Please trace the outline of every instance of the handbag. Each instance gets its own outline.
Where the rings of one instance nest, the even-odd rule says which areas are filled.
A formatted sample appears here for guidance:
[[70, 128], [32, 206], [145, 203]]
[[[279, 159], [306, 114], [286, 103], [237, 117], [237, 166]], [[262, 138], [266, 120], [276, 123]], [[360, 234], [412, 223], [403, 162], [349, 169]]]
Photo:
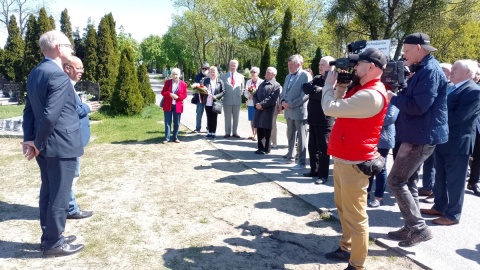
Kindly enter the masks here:
[[195, 93], [192, 98], [191, 101], [192, 104], [198, 104], [199, 100], [199, 94], [197, 93]]
[[223, 103], [221, 101], [217, 100], [218, 101], [214, 101], [212, 108], [212, 109], [215, 113], [220, 114], [222, 113]]
[[363, 163], [357, 164], [358, 169], [368, 176], [372, 176], [376, 175], [381, 172], [385, 165], [385, 159], [383, 156], [379, 156], [378, 158], [362, 162]]

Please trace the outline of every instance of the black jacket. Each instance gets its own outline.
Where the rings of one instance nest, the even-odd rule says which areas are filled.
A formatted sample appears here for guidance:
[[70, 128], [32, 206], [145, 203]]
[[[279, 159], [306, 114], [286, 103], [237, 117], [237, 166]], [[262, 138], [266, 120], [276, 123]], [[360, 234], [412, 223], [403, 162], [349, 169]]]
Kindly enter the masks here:
[[322, 88], [324, 85], [325, 81], [322, 76], [318, 75], [319, 76], [315, 76], [313, 80], [303, 85], [303, 89], [305, 93], [309, 95], [309, 99], [307, 107], [308, 115], [307, 121], [309, 125], [315, 126], [332, 127], [334, 123], [334, 118], [330, 116], [325, 115], [321, 105], [322, 101]]

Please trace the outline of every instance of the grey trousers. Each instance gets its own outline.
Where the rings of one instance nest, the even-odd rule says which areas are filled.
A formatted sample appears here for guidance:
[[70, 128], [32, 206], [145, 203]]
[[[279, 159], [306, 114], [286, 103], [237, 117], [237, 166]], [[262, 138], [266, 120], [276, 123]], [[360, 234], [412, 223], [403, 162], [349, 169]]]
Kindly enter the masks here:
[[[223, 106], [225, 121], [225, 135], [238, 135], [237, 130], [238, 126], [240, 109], [240, 105], [225, 105]], [[232, 126], [232, 116], [233, 118], [233, 129]]]
[[293, 157], [293, 150], [295, 146], [295, 141], [298, 136], [298, 144], [299, 160], [297, 164], [306, 165], [306, 154], [307, 134], [306, 130], [307, 124], [307, 120], [297, 120], [287, 119], [287, 128], [288, 150], [287, 157], [289, 158]]

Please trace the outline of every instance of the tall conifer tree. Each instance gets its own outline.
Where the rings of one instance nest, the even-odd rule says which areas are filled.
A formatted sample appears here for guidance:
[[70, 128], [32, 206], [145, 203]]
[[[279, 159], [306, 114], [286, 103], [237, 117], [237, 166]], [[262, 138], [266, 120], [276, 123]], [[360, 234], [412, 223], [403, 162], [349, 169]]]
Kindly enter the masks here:
[[85, 39], [85, 45], [86, 49], [85, 52], [84, 64], [85, 72], [83, 76], [85, 80], [97, 82], [97, 76], [96, 78], [97, 72], [98, 59], [97, 52], [98, 48], [97, 43], [96, 32], [94, 26], [90, 24], [88, 26], [88, 30], [87, 35]]
[[154, 104], [155, 102], [156, 97], [151, 87], [150, 81], [149, 80], [147, 68], [145, 63], [142, 63], [137, 69], [137, 76], [139, 85], [139, 89], [144, 101], [144, 105]]
[[7, 41], [5, 46], [4, 65], [4, 74], [6, 78], [11, 81], [17, 82], [21, 82], [23, 79], [23, 64], [24, 50], [24, 46], [22, 38], [20, 34], [20, 30], [17, 24], [16, 17], [12, 15], [9, 22], [8, 29], [8, 36]]
[[111, 99], [116, 79], [116, 74], [118, 74], [118, 70], [115, 70], [115, 66], [112, 59], [115, 59], [115, 52], [111, 35], [109, 21], [105, 15], [100, 21], [97, 32], [97, 44], [98, 48], [97, 52], [98, 60], [97, 70], [97, 74], [96, 78], [100, 85], [101, 90], [101, 100], [108, 102], [111, 102]]
[[289, 7], [285, 12], [284, 19], [282, 26], [282, 34], [280, 39], [279, 46], [277, 53], [277, 74], [276, 78], [279, 83], [283, 85], [285, 78], [288, 74], [288, 70], [287, 59], [296, 52], [294, 50], [294, 45], [291, 36], [291, 29], [292, 13]]
[[133, 50], [127, 45], [122, 52], [120, 62], [120, 67], [116, 83], [114, 92], [112, 97], [111, 106], [114, 111], [120, 114], [132, 115], [140, 113], [144, 106], [143, 98], [139, 89], [137, 76], [135, 71], [134, 56]]
[[68, 10], [66, 9], [65, 9], [61, 12], [60, 25], [60, 31], [64, 33], [70, 40], [71, 44], [74, 45], [73, 35], [71, 23], [70, 18], [68, 14]]
[[39, 36], [37, 21], [34, 15], [31, 14], [28, 19], [26, 28], [25, 39], [25, 49], [23, 67], [24, 81], [30, 72], [32, 68], [36, 66], [43, 58], [41, 54], [40, 48], [38, 43], [40, 35]]
[[51, 14], [49, 17], [49, 19], [51, 30], [55, 30], [56, 28], [56, 23], [54, 18]]
[[322, 51], [320, 47], [317, 47], [316, 52], [314, 58], [313, 58], [311, 63], [310, 68], [312, 71], [314, 75], [314, 76], [319, 75], [319, 68], [318, 66], [320, 61], [323, 56], [322, 55]]
[[271, 57], [270, 46], [269, 42], [266, 43], [265, 47], [261, 60], [260, 66], [260, 70], [261, 74], [257, 74], [262, 77], [263, 77], [266, 72], [267, 69], [270, 65], [271, 61]]

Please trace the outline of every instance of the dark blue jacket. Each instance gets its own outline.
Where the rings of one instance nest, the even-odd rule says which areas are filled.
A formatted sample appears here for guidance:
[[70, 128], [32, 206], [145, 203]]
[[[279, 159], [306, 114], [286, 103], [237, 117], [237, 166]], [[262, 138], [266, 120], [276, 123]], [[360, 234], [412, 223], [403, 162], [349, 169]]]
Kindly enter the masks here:
[[90, 123], [88, 115], [90, 111], [90, 107], [86, 104], [81, 102], [81, 100], [76, 93], [75, 95], [76, 107], [76, 111], [79, 117], [82, 142], [83, 147], [84, 147], [88, 144], [90, 137], [91, 134], [90, 129]]
[[417, 65], [416, 72], [409, 81], [406, 89], [398, 93], [397, 97], [393, 96], [390, 102], [400, 110], [396, 124], [396, 140], [400, 142], [405, 142], [415, 144], [427, 144], [434, 145], [444, 143], [448, 140], [448, 124], [446, 90], [447, 92], [447, 79], [438, 62], [433, 56], [429, 54], [423, 58], [421, 62]]
[[398, 116], [399, 112], [398, 108], [397, 108], [390, 103], [387, 112], [385, 116], [383, 125], [382, 130], [380, 136], [380, 140], [378, 144], [378, 148], [385, 149], [390, 149], [394, 147], [395, 143], [395, 123]]
[[439, 145], [435, 148], [435, 151], [440, 153], [447, 154], [468, 155], [472, 154], [476, 135], [476, 127], [480, 110], [480, 86], [476, 85], [473, 80], [469, 80], [449, 94], [447, 99], [448, 103], [448, 113], [449, 139], [447, 143]]

